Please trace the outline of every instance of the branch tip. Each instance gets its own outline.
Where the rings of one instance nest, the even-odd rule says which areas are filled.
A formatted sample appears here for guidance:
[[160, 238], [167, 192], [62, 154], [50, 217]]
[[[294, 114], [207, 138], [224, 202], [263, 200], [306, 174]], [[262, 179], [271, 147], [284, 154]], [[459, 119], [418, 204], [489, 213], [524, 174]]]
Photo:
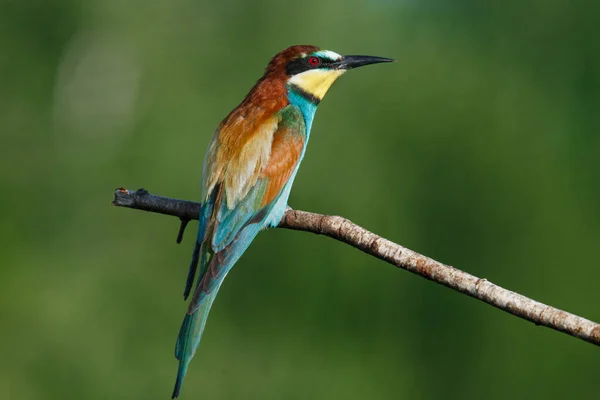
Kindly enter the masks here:
[[190, 220], [189, 218], [181, 217], [180, 216], [180, 220], [181, 222], [177, 238], [176, 242], [179, 244], [182, 242], [185, 230]]

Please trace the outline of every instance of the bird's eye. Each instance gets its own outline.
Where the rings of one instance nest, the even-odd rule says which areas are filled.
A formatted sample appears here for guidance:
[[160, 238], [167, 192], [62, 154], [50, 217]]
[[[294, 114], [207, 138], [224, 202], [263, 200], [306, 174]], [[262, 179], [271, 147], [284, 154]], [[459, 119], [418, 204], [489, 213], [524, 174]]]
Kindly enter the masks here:
[[314, 56], [310, 56], [312, 57], [309, 57], [308, 62], [311, 66], [318, 66], [321, 62], [321, 61], [318, 57]]

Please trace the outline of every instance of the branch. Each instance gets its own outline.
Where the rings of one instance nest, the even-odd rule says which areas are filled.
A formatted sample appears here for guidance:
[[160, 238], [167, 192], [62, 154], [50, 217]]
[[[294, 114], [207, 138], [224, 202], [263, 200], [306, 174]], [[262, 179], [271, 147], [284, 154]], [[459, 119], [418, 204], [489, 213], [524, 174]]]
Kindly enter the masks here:
[[[579, 338], [596, 345], [600, 345], [600, 325], [584, 318], [541, 303], [514, 292], [505, 289], [490, 282], [429, 258], [379, 236], [339, 216], [328, 216], [302, 211], [288, 209], [278, 227], [321, 234], [343, 242], [386, 262], [465, 294], [526, 320]], [[200, 204], [193, 202], [155, 196], [142, 189], [131, 191], [121, 188], [115, 191], [113, 205], [175, 216], [180, 218], [182, 222], [179, 238], [183, 235], [184, 224], [191, 219], [198, 219]]]

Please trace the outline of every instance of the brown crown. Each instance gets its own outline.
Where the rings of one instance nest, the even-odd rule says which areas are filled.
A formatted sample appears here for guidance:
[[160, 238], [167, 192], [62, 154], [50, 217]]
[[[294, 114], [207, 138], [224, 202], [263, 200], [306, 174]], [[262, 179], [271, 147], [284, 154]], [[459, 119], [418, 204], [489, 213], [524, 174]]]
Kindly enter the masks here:
[[307, 54], [315, 52], [321, 49], [317, 48], [319, 47], [308, 45], [296, 45], [289, 47], [274, 56], [269, 63], [267, 67], [265, 72], [265, 76], [268, 75], [275, 74], [273, 75], [285, 74], [285, 69], [287, 64], [291, 61], [299, 57], [303, 54]]

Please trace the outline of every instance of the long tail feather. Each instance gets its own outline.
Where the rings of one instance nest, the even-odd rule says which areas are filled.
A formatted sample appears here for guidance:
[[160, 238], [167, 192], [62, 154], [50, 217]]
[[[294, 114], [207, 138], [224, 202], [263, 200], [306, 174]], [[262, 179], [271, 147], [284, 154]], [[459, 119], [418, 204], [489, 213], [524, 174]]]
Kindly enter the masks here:
[[[201, 207], [199, 215], [199, 221], [197, 238], [194, 245], [194, 249], [192, 259], [189, 268], [184, 291], [184, 300], [187, 300], [188, 297], [192, 288], [200, 257], [202, 245], [206, 232], [208, 219], [213, 210], [213, 206], [216, 194], [213, 194], [208, 201], [204, 203]], [[200, 275], [202, 275], [202, 266], [201, 268]]]
[[172, 399], [179, 397], [184, 377], [187, 371], [188, 365], [193, 357], [198, 346], [205, 326], [210, 309], [218, 291], [220, 284], [211, 293], [206, 295], [202, 300], [200, 307], [191, 314], [186, 314], [179, 333], [175, 349], [175, 357], [179, 360], [179, 364], [176, 382], [172, 395]]
[[[224, 249], [216, 253], [210, 247], [206, 248], [202, 246], [198, 251], [201, 256], [195, 293], [191, 300], [185, 317], [180, 329], [175, 349], [175, 356], [179, 361], [177, 377], [172, 396], [173, 400], [179, 396], [188, 366], [199, 345], [210, 309], [222, 283], [229, 271], [247, 248], [260, 229], [263, 220], [252, 222], [244, 227], [238, 234], [235, 241]], [[195, 248], [188, 279], [192, 281], [197, 268], [196, 255], [197, 248]], [[186, 284], [186, 294], [188, 293]]]
[[187, 371], [187, 367], [189, 363], [189, 360], [185, 360], [184, 351], [184, 348], [179, 344], [184, 342], [180, 341], [182, 336], [187, 336], [187, 332], [190, 332], [190, 327], [194, 321], [193, 320], [197, 317], [197, 313], [193, 315], [186, 314], [186, 315], [182, 324], [176, 346], [175, 353], [175, 357], [180, 360], [178, 368], [177, 376], [175, 386], [172, 395], [172, 399], [179, 397], [180, 391], [182, 386], [183, 380]]
[[187, 300], [191, 290], [198, 265], [201, 245], [198, 241], [196, 241], [192, 258], [189, 269], [184, 292], [184, 300]]

